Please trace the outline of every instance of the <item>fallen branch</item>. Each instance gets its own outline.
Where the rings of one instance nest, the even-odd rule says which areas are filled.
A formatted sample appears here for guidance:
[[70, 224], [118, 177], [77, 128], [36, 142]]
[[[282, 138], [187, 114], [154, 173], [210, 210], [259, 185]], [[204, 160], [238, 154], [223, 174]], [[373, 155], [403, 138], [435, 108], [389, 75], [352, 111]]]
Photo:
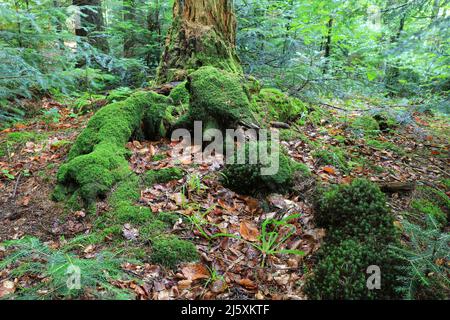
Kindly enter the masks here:
[[394, 193], [405, 192], [409, 192], [414, 190], [416, 186], [416, 182], [392, 182], [388, 183], [380, 183], [378, 184], [381, 190], [382, 191], [386, 193]]

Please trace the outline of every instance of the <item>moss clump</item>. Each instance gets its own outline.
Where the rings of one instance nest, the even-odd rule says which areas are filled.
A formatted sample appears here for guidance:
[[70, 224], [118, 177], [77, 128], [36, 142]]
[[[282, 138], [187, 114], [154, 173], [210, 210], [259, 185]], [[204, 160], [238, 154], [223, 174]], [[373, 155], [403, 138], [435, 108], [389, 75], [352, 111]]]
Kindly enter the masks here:
[[[398, 284], [397, 278], [400, 270], [400, 262], [388, 248], [398, 242], [398, 232], [395, 228], [394, 221], [387, 208], [385, 198], [378, 186], [366, 180], [358, 179], [347, 185], [333, 186], [324, 189], [320, 189], [315, 202], [315, 217], [317, 226], [328, 228], [324, 244], [318, 254], [319, 261], [315, 268], [312, 276], [308, 278], [305, 289], [310, 298], [317, 299], [383, 299], [396, 297], [395, 288]], [[372, 265], [380, 266], [382, 273], [382, 279], [381, 290], [369, 290], [366, 285], [366, 269]]]
[[447, 217], [445, 213], [436, 205], [430, 201], [425, 199], [416, 199], [411, 202], [411, 207], [412, 209], [417, 211], [420, 215], [426, 218], [426, 216], [430, 216], [434, 218], [440, 225], [445, 225], [447, 222]]
[[386, 203], [385, 195], [381, 191], [377, 185], [367, 180], [361, 179], [356, 179], [351, 184], [335, 186], [320, 190], [316, 196], [315, 203], [315, 219], [317, 226], [330, 229], [329, 237], [336, 241], [349, 237], [363, 240], [366, 235], [370, 234], [380, 243], [388, 243], [394, 241], [397, 235], [393, 222], [393, 218], [389, 213]]
[[171, 103], [175, 106], [181, 106], [188, 105], [190, 97], [188, 89], [186, 87], [187, 82], [185, 81], [173, 88], [170, 93], [169, 98], [171, 99]]
[[390, 131], [390, 130], [395, 128], [399, 125], [398, 121], [387, 113], [385, 112], [380, 112], [373, 116], [373, 117], [377, 122], [381, 131]]
[[150, 91], [149, 96], [149, 105], [146, 109], [143, 116], [143, 126], [144, 134], [147, 139], [152, 140], [158, 139], [166, 136], [167, 132], [167, 128], [171, 126], [175, 122], [175, 118], [173, 114], [176, 109], [170, 105], [170, 99], [167, 97]]
[[157, 170], [150, 170], [146, 173], [145, 177], [145, 181], [147, 185], [152, 185], [156, 183], [166, 183], [173, 180], [178, 180], [183, 178], [185, 174], [183, 170], [179, 168], [175, 167], [170, 167], [172, 168], [165, 168]]
[[192, 123], [196, 120], [207, 123], [213, 120], [222, 128], [233, 128], [239, 123], [254, 123], [255, 121], [250, 109], [250, 104], [248, 96], [241, 82], [242, 80], [238, 75], [219, 70], [211, 66], [201, 68], [189, 75], [187, 85], [190, 95], [190, 109], [186, 119], [182, 120]]
[[[65, 191], [72, 193], [78, 190], [80, 196], [85, 202], [86, 206], [90, 204], [98, 197], [104, 197], [114, 184], [124, 178], [128, 172], [128, 163], [125, 158], [126, 150], [122, 147], [118, 147], [117, 145], [108, 143], [101, 143], [90, 153], [73, 158], [71, 161], [61, 166], [57, 175], [57, 179], [60, 184], [66, 187]], [[60, 188], [56, 190], [59, 195], [55, 195], [53, 199], [57, 200], [61, 198], [61, 191], [64, 188]]]
[[[307, 280], [304, 290], [309, 299], [343, 300], [362, 299], [391, 299], [396, 296], [394, 289], [397, 282], [395, 278], [397, 260], [393, 256], [385, 254], [384, 250], [377, 250], [371, 245], [349, 239], [337, 244], [326, 244], [321, 248], [317, 254], [319, 262], [314, 269], [314, 273], [313, 277]], [[382, 277], [381, 290], [369, 290], [367, 287], [367, 268], [373, 265], [381, 267]]]
[[[270, 147], [266, 145], [268, 148], [267, 158], [260, 151], [264, 146], [257, 142], [251, 142], [244, 145], [242, 151], [237, 150], [233, 158], [235, 164], [227, 163], [223, 171], [223, 176], [222, 180], [225, 186], [241, 193], [252, 194], [259, 192], [284, 192], [289, 190], [293, 183], [293, 176], [296, 171], [309, 171], [306, 167], [293, 161], [282, 152], [270, 153]], [[273, 165], [275, 169], [275, 173], [267, 175], [262, 174], [262, 169], [272, 167]], [[239, 152], [241, 151], [245, 158], [242, 164], [239, 164], [238, 159]], [[258, 156], [257, 161], [250, 161], [250, 154]], [[278, 161], [278, 168], [276, 168], [275, 161]]]
[[304, 105], [299, 99], [290, 97], [277, 89], [270, 88], [268, 89], [262, 89], [254, 98], [254, 107], [257, 111], [267, 122], [274, 121], [288, 122], [300, 116], [307, 111], [306, 107]]
[[190, 242], [183, 240], [173, 236], [168, 235], [161, 235], [154, 238], [151, 241], [152, 250], [151, 259], [153, 263], [158, 263], [166, 266], [172, 268], [176, 267], [180, 263], [185, 262], [189, 262], [198, 260], [199, 256], [195, 246]]
[[351, 122], [350, 127], [356, 134], [366, 136], [375, 136], [379, 134], [380, 130], [379, 124], [378, 123], [373, 117], [369, 116], [360, 116], [362, 117], [358, 117]]

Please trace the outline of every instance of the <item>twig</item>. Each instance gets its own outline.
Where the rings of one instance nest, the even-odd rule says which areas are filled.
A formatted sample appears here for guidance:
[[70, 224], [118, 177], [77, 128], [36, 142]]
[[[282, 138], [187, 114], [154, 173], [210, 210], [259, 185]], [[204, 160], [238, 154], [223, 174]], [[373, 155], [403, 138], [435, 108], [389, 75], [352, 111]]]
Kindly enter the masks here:
[[17, 191], [17, 190], [20, 180], [22, 173], [22, 171], [18, 176], [17, 180], [16, 181], [13, 193], [11, 197], [11, 199], [15, 199]]

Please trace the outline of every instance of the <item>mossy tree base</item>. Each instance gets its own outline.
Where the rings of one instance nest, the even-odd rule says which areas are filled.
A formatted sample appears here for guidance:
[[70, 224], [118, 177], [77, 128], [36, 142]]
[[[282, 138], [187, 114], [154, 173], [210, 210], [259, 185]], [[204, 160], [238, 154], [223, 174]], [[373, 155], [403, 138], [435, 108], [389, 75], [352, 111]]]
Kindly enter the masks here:
[[162, 83], [185, 80], [188, 74], [203, 66], [211, 66], [234, 73], [243, 73], [240, 63], [235, 51], [236, 20], [232, 8], [232, 1], [222, 0], [199, 1], [195, 0], [175, 0], [173, 11], [173, 23], [168, 35], [165, 48], [158, 71], [158, 82]]

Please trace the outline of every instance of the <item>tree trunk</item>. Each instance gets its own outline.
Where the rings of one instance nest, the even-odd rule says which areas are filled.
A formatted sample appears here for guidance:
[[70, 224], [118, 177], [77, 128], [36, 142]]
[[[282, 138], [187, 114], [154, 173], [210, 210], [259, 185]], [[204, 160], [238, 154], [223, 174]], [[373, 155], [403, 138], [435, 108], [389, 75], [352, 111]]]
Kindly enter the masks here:
[[[104, 22], [103, 18], [101, 0], [73, 0], [73, 5], [80, 7], [80, 15], [79, 20], [75, 28], [75, 35], [82, 37], [87, 37], [89, 43], [94, 47], [104, 52], [108, 52], [109, 48], [107, 40], [102, 33], [104, 32]], [[87, 9], [86, 6], [92, 7]]]
[[[136, 36], [134, 30], [129, 29], [123, 43], [123, 53], [124, 57], [129, 58], [134, 56], [134, 46], [136, 42]], [[128, 22], [135, 23], [136, 17], [135, 7], [137, 3], [133, 0], [124, 0], [123, 3], [124, 3], [123, 8], [124, 14], [123, 18], [125, 22], [130, 21]]]
[[232, 72], [243, 73], [240, 63], [235, 51], [236, 33], [236, 19], [233, 10], [233, 0], [175, 0], [173, 10], [173, 23], [167, 37], [158, 72], [158, 83], [184, 80], [188, 73], [202, 66], [208, 65]]
[[323, 68], [323, 74], [326, 74], [328, 69], [329, 61], [331, 54], [331, 45], [333, 26], [333, 19], [334, 18], [330, 17], [327, 24], [327, 34], [324, 46], [324, 56], [325, 60]]

